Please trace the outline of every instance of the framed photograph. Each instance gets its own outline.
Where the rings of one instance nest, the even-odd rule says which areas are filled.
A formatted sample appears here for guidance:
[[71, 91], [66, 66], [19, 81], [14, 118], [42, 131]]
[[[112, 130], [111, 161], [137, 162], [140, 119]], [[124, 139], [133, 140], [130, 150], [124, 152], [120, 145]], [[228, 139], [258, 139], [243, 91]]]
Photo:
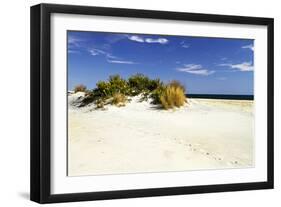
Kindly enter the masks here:
[[46, 4], [31, 6], [31, 200], [41, 203], [63, 202], [201, 193], [262, 189], [273, 189], [273, 19], [269, 18], [234, 16], [126, 9]]

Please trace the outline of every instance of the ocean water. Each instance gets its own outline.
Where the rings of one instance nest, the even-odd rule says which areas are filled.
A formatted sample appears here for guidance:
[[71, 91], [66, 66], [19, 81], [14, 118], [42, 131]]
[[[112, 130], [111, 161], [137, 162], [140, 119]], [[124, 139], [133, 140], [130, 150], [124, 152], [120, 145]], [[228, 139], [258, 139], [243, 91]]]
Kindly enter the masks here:
[[237, 100], [254, 100], [254, 95], [235, 95], [219, 94], [187, 94], [185, 95], [189, 98], [196, 98], [213, 99], [220, 99]]

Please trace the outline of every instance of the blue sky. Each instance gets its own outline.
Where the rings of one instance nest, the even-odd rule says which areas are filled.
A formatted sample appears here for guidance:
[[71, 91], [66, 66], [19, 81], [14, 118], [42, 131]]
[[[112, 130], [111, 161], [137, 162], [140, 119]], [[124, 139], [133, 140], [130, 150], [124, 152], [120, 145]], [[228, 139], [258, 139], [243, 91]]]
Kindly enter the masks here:
[[176, 36], [160, 35], [128, 34], [115, 33], [93, 32], [68, 31], [68, 86], [71, 91], [76, 84], [84, 84], [90, 89], [95, 88], [97, 81], [107, 79], [109, 75], [118, 74], [125, 78], [136, 73], [141, 73], [152, 78], [160, 78], [163, 82], [168, 82], [172, 80], [177, 80], [184, 84], [188, 93], [205, 94], [253, 94], [254, 46], [254, 40], [242, 39], [211, 38], [203, 37]]

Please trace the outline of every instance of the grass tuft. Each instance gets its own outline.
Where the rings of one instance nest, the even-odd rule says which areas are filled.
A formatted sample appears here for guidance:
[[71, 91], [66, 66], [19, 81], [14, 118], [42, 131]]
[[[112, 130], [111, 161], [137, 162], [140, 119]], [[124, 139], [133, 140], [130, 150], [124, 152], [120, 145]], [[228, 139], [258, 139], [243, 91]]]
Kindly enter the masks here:
[[87, 87], [84, 85], [82, 84], [78, 84], [80, 85], [76, 85], [74, 88], [74, 91], [75, 93], [80, 92], [86, 92]]
[[160, 96], [160, 102], [164, 109], [171, 109], [171, 108], [183, 106], [185, 103], [186, 99], [184, 87], [178, 82], [174, 81], [171, 82], [171, 83], [167, 85], [163, 91]]
[[127, 97], [123, 94], [119, 93], [114, 93], [116, 94], [113, 94], [112, 100], [112, 104], [116, 105], [117, 106], [125, 106], [126, 98]]

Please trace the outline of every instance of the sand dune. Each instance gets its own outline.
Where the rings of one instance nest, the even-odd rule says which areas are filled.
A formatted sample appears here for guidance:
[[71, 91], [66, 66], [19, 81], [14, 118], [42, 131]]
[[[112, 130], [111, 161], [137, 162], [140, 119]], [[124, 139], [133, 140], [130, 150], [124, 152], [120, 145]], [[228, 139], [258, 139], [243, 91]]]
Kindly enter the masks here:
[[253, 167], [254, 163], [253, 151], [254, 141], [253, 101], [201, 99], [188, 99], [188, 103], [183, 107], [173, 110], [160, 110], [147, 102], [139, 102], [139, 97], [134, 97], [125, 107], [107, 106], [106, 110], [96, 109], [94, 105], [78, 108], [80, 98], [84, 93], [69, 94], [69, 113], [68, 148], [68, 170], [69, 176], [133, 173], [213, 169]]

